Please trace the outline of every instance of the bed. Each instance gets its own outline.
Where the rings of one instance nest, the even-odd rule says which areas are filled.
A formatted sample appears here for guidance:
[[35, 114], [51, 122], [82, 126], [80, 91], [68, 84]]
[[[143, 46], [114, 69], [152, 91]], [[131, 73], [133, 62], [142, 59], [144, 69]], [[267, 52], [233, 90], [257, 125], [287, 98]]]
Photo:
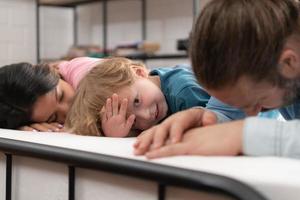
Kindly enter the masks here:
[[108, 138], [102, 137], [80, 136], [67, 133], [39, 133], [0, 129], [0, 190], [0, 200], [26, 200], [54, 200], [73, 200], [128, 199], [133, 200], [162, 199], [175, 200], [184, 199], [227, 200], [231, 199], [254, 200], [295, 200], [300, 198], [300, 161], [291, 159], [271, 157], [213, 157], [191, 156], [178, 156], [152, 160], [148, 160], [141, 156], [133, 156], [132, 151], [133, 138]]

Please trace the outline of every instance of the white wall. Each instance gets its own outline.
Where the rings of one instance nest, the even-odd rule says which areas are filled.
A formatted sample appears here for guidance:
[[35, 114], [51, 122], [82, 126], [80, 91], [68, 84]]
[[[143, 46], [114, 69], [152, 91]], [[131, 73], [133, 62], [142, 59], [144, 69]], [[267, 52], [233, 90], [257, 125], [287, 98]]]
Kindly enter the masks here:
[[[189, 31], [192, 27], [193, 11], [193, 0], [185, 0], [184, 4], [181, 0], [147, 0], [147, 39], [158, 42], [162, 44], [161, 53], [171, 53], [176, 52], [176, 40], [180, 38], [184, 38], [188, 36]], [[124, 0], [122, 1], [112, 1], [108, 3], [108, 48], [114, 48], [119, 42], [141, 40], [141, 1], [137, 0]], [[102, 44], [102, 7], [101, 3], [95, 3], [79, 7], [79, 25], [80, 29], [79, 34], [79, 44], [86, 44], [97, 43]]]
[[[186, 38], [191, 30], [193, 21], [193, 0], [147, 0], [147, 40], [161, 43], [161, 49], [159, 53], [179, 53], [176, 49], [176, 43], [177, 39]], [[141, 27], [141, 1], [137, 0], [124, 0], [120, 1], [108, 1], [108, 40], [107, 42], [108, 48], [113, 48], [121, 42], [141, 40], [142, 36]], [[53, 8], [43, 8], [43, 33], [42, 58], [46, 58], [55, 59], [64, 55], [67, 50], [72, 43], [73, 39], [72, 29], [72, 13], [61, 9]], [[84, 45], [95, 44], [102, 45], [103, 41], [102, 26], [102, 4], [97, 2], [78, 6], [78, 44]], [[175, 60], [161, 60], [147, 61], [148, 65], [153, 66], [173, 65], [180, 63], [187, 63], [188, 59], [177, 59]], [[203, 6], [207, 0], [205, 1], [200, 1], [200, 6]], [[56, 14], [55, 20], [53, 20], [54, 11]], [[61, 37], [52, 37], [57, 35]], [[64, 28], [63, 24], [67, 24]], [[55, 33], [52, 32], [55, 28]]]
[[[147, 0], [147, 40], [161, 43], [161, 49], [159, 53], [179, 53], [176, 49], [176, 43], [177, 39], [187, 38], [192, 25], [193, 17], [193, 0], [185, 0], [184, 4], [181, 0]], [[120, 43], [130, 41], [137, 41], [142, 39], [141, 20], [141, 1], [137, 0], [126, 0], [124, 1], [112, 1], [108, 3], [108, 39], [107, 46], [111, 49]], [[79, 25], [80, 29], [79, 34], [79, 44], [102, 44], [102, 26], [101, 3], [95, 3], [79, 7]], [[148, 67], [171, 65], [188, 62], [188, 59], [177, 59], [175, 60], [157, 60], [147, 61]]]
[[35, 5], [34, 0], [0, 0], [0, 62], [0, 66], [16, 62], [20, 62], [24, 61], [31, 62], [36, 62], [36, 48], [35, 9]]
[[[36, 13], [35, 0], [0, 0], [0, 66], [11, 63], [25, 61], [35, 63], [37, 50], [36, 45]], [[180, 38], [186, 38], [188, 35], [192, 26], [193, 16], [193, 0], [147, 0], [147, 40], [161, 43], [161, 48], [160, 53], [176, 53], [176, 40]], [[40, 16], [41, 36], [41, 57], [45, 59], [58, 59], [66, 54], [67, 51], [73, 43], [73, 13], [71, 9], [67, 8], [42, 7]], [[108, 48], [114, 48], [119, 42], [141, 40], [141, 1], [137, 0], [108, 1]], [[102, 7], [101, 3], [92, 3], [83, 5], [78, 7], [78, 17], [79, 21], [78, 25], [78, 43], [83, 45], [96, 44], [102, 45]], [[175, 60], [163, 60], [147, 61], [150, 66], [172, 65], [189, 61], [186, 59], [177, 59]], [[201, 8], [209, 0], [199, 0]]]
[[46, 7], [42, 6], [40, 10], [40, 37], [41, 35], [40, 44], [40, 52], [41, 58], [56, 59], [61, 57], [66, 54], [66, 53], [69, 48], [73, 43], [73, 13], [71, 8], [53, 7]]

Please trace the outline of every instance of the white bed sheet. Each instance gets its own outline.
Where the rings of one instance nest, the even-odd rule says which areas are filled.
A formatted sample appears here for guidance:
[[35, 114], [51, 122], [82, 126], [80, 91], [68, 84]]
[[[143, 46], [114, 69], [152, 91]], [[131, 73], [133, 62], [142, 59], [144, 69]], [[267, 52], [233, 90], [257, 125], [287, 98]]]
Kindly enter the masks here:
[[142, 156], [134, 156], [132, 146], [136, 138], [110, 138], [102, 137], [80, 136], [67, 133], [40, 133], [0, 129], [0, 138], [5, 138], [36, 143], [73, 149], [109, 155], [148, 162], [156, 163], [173, 166], [213, 173], [237, 179], [250, 185], [260, 192], [269, 199], [276, 200], [298, 200], [300, 197], [300, 161], [295, 159], [280, 158], [274, 157], [248, 157], [244, 156], [234, 157], [215, 157], [193, 156], [179, 156], [163, 158], [159, 159], [149, 160]]

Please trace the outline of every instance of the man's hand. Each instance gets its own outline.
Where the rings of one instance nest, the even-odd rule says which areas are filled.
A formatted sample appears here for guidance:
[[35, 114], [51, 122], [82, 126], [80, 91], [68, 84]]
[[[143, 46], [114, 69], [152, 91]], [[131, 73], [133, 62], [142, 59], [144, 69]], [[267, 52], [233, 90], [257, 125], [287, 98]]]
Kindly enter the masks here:
[[216, 115], [212, 112], [205, 109], [199, 108], [193, 108], [183, 111], [179, 112], [167, 118], [164, 122], [149, 129], [145, 131], [138, 137], [136, 142], [134, 145], [135, 150], [134, 151], [134, 155], [143, 155], [146, 151], [157, 149], [164, 145], [172, 143], [173, 144], [181, 141], [184, 132], [189, 129], [196, 127], [202, 126], [206, 126], [211, 124], [215, 124], [217, 121]]
[[128, 99], [123, 99], [121, 102], [120, 109], [119, 106], [119, 99], [117, 94], [113, 94], [112, 97], [107, 99], [106, 104], [102, 109], [100, 115], [101, 113], [101, 125], [105, 136], [110, 137], [124, 137], [128, 136], [133, 125], [135, 119], [135, 115], [131, 115], [127, 118], [126, 114], [127, 112]]
[[232, 155], [237, 155], [242, 153], [242, 133], [244, 121], [236, 121], [232, 122], [203, 127], [195, 128], [188, 131], [186, 133], [183, 137], [183, 140], [179, 143], [167, 145], [158, 149], [151, 150], [144, 155], [150, 159], [169, 156], [182, 155], [199, 155], [210, 156], [214, 155], [219, 156], [221, 155], [226, 156]]

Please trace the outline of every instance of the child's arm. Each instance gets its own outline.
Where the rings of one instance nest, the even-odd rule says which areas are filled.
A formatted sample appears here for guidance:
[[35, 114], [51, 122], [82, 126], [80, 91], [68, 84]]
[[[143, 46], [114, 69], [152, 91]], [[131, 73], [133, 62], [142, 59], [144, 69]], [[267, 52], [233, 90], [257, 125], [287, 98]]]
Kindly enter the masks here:
[[151, 150], [157, 149], [169, 143], [175, 143], [180, 142], [182, 138], [184, 133], [188, 130], [192, 128], [214, 124], [218, 121], [214, 113], [203, 108], [197, 107], [199, 108], [194, 108], [186, 110], [176, 113], [168, 118], [162, 123], [151, 128], [145, 131], [138, 137], [136, 142], [134, 145], [135, 151], [133, 152], [137, 155], [142, 155]]
[[102, 109], [101, 112], [101, 126], [105, 136], [110, 137], [124, 137], [128, 136], [134, 123], [135, 117], [135, 115], [131, 115], [127, 118], [126, 114], [127, 112], [127, 108], [128, 100], [126, 99], [121, 100], [120, 107], [119, 104], [119, 99], [117, 94], [113, 94], [112, 97], [107, 99], [106, 104]]

